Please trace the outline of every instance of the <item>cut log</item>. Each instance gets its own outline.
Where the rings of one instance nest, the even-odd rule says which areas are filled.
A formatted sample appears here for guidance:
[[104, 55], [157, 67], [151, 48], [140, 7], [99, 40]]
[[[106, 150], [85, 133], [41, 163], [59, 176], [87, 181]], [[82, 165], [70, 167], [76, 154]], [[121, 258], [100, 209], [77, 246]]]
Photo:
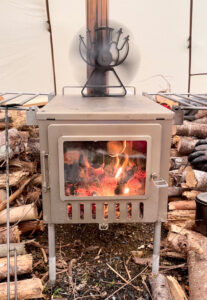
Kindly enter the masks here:
[[169, 221], [165, 223], [165, 228], [169, 230], [171, 230], [171, 226], [174, 225], [176, 225], [180, 227], [181, 228], [190, 229], [188, 230], [193, 230], [195, 227], [195, 220], [186, 220], [182, 221], [178, 220], [179, 221], [172, 220], [174, 221]]
[[26, 151], [29, 155], [31, 157], [38, 160], [39, 162], [40, 158], [40, 143], [39, 138], [29, 138], [27, 145]]
[[193, 210], [176, 210], [168, 212], [168, 220], [171, 221], [177, 220], [178, 221], [191, 220], [195, 220], [195, 211]]
[[192, 191], [184, 191], [182, 194], [182, 196], [190, 200], [195, 200], [196, 196], [201, 192], [194, 190], [190, 190]]
[[[13, 226], [15, 227], [10, 227], [10, 243], [20, 243], [20, 235], [21, 233], [19, 229], [18, 230], [18, 226]], [[6, 244], [7, 242], [7, 231], [6, 227], [0, 227], [0, 244]]]
[[178, 186], [182, 183], [184, 182], [185, 178], [185, 174], [183, 173], [185, 168], [183, 167], [181, 167], [181, 168], [177, 170], [173, 170], [169, 171], [170, 184], [173, 184], [173, 186]]
[[170, 288], [170, 290], [172, 297], [173, 300], [188, 300], [188, 299], [184, 291], [178, 282], [175, 278], [171, 276], [167, 276], [168, 283]]
[[202, 139], [207, 137], [207, 124], [198, 124], [190, 122], [188, 122], [183, 125], [173, 125], [175, 126], [173, 132], [174, 134], [184, 136], [193, 136]]
[[177, 187], [173, 186], [174, 187], [169, 187], [168, 190], [168, 197], [174, 197], [181, 196], [182, 194], [183, 189], [181, 187]]
[[199, 119], [204, 117], [207, 116], [207, 110], [198, 110], [198, 111], [195, 115], [195, 119]]
[[181, 155], [178, 151], [177, 149], [171, 148], [170, 151], [170, 156], [173, 157], [180, 157]]
[[28, 233], [29, 232], [44, 231], [44, 225], [43, 220], [37, 220], [33, 221], [28, 221], [19, 223], [18, 227], [22, 234]]
[[170, 160], [170, 170], [180, 169], [178, 168], [182, 167], [186, 167], [188, 164], [188, 157], [186, 156], [182, 156], [180, 157], [171, 157]]
[[10, 160], [9, 165], [12, 167], [21, 168], [19, 169], [27, 171], [31, 174], [32, 174], [36, 173], [37, 169], [37, 162], [35, 161], [33, 162], [21, 161], [18, 159], [12, 159], [14, 160]]
[[195, 146], [198, 141], [198, 139], [194, 139], [191, 137], [180, 137], [180, 139], [178, 143], [177, 144], [176, 148], [179, 154], [184, 155], [189, 155], [195, 148]]
[[190, 188], [197, 190], [206, 192], [207, 188], [207, 172], [197, 170], [193, 170], [191, 167], [187, 167], [185, 170], [186, 174], [185, 178], [186, 184], [187, 187]]
[[[14, 256], [14, 255], [16, 249], [16, 254], [18, 255], [22, 255], [26, 254], [25, 245], [24, 243], [10, 243], [10, 256]], [[0, 245], [0, 257], [6, 257], [7, 255], [7, 244], [4, 244]]]
[[[36, 205], [32, 204], [27, 204], [29, 205], [18, 206], [20, 207], [14, 207], [10, 208], [10, 223], [14, 223], [20, 221], [34, 220], [38, 218], [38, 213]], [[6, 209], [0, 212], [0, 224], [5, 224], [7, 220], [7, 214]]]
[[32, 184], [36, 186], [41, 186], [42, 184], [42, 176], [39, 174], [34, 180], [33, 178]]
[[171, 295], [169, 286], [168, 281], [165, 275], [159, 273], [158, 275], [152, 275], [149, 279], [150, 284], [152, 289], [152, 292], [153, 300], [173, 300]]
[[193, 124], [194, 123], [205, 124], [207, 124], [207, 116], [205, 117], [194, 120]]
[[6, 190], [2, 189], [0, 189], [0, 204], [4, 201], [6, 200]]
[[[20, 275], [30, 273], [32, 272], [32, 267], [33, 259], [31, 254], [27, 254], [25, 255], [21, 255], [17, 256], [17, 274]], [[3, 257], [5, 258], [0, 258], [0, 279], [5, 279], [7, 276], [7, 257]], [[10, 260], [10, 275], [13, 276], [14, 276], [14, 257], [11, 257]]]
[[[28, 171], [20, 170], [21, 171], [17, 171], [10, 173], [9, 178], [9, 185], [12, 186], [16, 186], [29, 175], [29, 172]], [[6, 186], [6, 174], [0, 174], [0, 188], [5, 188]]]
[[[20, 188], [15, 191], [9, 198], [9, 202], [10, 204], [16, 199], [20, 196], [24, 189], [33, 179], [37, 177], [36, 173], [35, 175], [34, 175], [30, 178], [24, 181], [20, 187]], [[0, 205], [0, 211], [1, 211], [6, 207], [7, 203], [6, 199], [5, 201], [1, 202]]]
[[[20, 135], [19, 134], [18, 130], [16, 128], [12, 128], [11, 130], [10, 128], [8, 132], [9, 136], [9, 157], [10, 159], [14, 157], [17, 154], [19, 154], [25, 150], [24, 144]], [[0, 161], [4, 161], [5, 159], [5, 131], [1, 131], [3, 132], [0, 132]]]
[[175, 201], [171, 202], [168, 204], [169, 208], [169, 210], [195, 210], [196, 208], [196, 202], [194, 200], [190, 201], [186, 200], [188, 201], [183, 200], [181, 201]]
[[[43, 292], [43, 286], [40, 279], [36, 278], [32, 278], [34, 279], [30, 279], [22, 280], [17, 282], [17, 296], [18, 300], [35, 299], [39, 299], [39, 298], [43, 299], [42, 290]], [[5, 281], [4, 283], [0, 283], [0, 300], [7, 300], [7, 284]], [[15, 298], [15, 284], [14, 282], [10, 282], [10, 300], [14, 300]]]

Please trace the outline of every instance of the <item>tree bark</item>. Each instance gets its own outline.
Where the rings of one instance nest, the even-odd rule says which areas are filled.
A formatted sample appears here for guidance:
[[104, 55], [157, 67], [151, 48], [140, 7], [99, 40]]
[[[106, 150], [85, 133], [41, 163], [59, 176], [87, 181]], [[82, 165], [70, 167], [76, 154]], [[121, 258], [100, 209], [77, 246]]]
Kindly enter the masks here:
[[199, 191], [203, 191], [205, 192], [207, 188], [207, 172], [197, 170], [193, 170], [191, 167], [187, 167], [185, 170], [186, 174], [185, 179], [187, 188], [195, 189]]
[[[37, 177], [36, 173], [35, 175], [34, 175], [25, 181], [23, 183], [20, 187], [20, 188], [15, 191], [9, 198], [9, 203], [11, 204], [14, 200], [20, 196], [24, 189], [33, 179]], [[1, 211], [6, 207], [7, 203], [6, 199], [5, 201], [1, 202], [0, 205], [0, 211]]]
[[174, 186], [170, 187], [168, 189], [168, 197], [174, 197], [181, 196], [182, 194], [183, 189], [181, 187], [177, 187]]
[[[30, 279], [22, 280], [17, 282], [17, 296], [18, 300], [34, 299], [38, 299], [41, 298], [42, 300], [43, 294], [42, 296], [43, 287], [40, 279], [36, 278], [32, 278], [34, 279]], [[4, 283], [0, 283], [0, 300], [7, 300], [7, 284], [5, 281]], [[12, 282], [10, 284], [10, 300], [14, 300], [15, 298], [15, 284], [16, 283]]]
[[194, 200], [190, 201], [186, 200], [187, 201], [184, 200], [180, 201], [175, 201], [171, 202], [168, 204], [169, 210], [195, 210], [196, 208], [196, 202]]
[[[33, 204], [29, 204], [27, 205], [23, 205], [18, 207], [14, 207], [10, 208], [10, 222], [13, 223], [20, 221], [34, 220], [38, 218], [38, 216], [37, 207]], [[6, 209], [0, 212], [0, 224], [5, 224], [7, 220], [7, 216]]]
[[[10, 256], [14, 256], [14, 253], [16, 249], [17, 256], [18, 255], [22, 255], [26, 254], [25, 245], [24, 243], [10, 243]], [[0, 245], [0, 257], [6, 257], [7, 255], [7, 244], [4, 244]]]
[[[14, 157], [17, 154], [19, 154], [25, 150], [24, 144], [20, 135], [19, 134], [18, 130], [15, 128], [11, 128], [13, 129], [9, 129], [8, 133], [9, 141], [9, 157], [10, 159]], [[0, 132], [0, 161], [4, 161], [5, 159], [5, 131], [1, 131], [3, 132]]]
[[166, 276], [163, 276], [165, 275], [159, 273], [158, 275], [152, 275], [149, 279], [152, 290], [152, 292], [153, 300], [173, 300], [171, 295], [169, 285]]
[[195, 210], [176, 210], [168, 212], [168, 220], [171, 221], [178, 221], [191, 220], [195, 220]]
[[207, 124], [207, 116], [205, 116], [205, 117], [194, 120], [193, 124], [194, 123], [205, 124]]
[[[33, 259], [31, 254], [27, 254], [25, 255], [21, 255], [17, 256], [17, 275], [21, 275], [25, 274], [33, 272], [32, 271], [32, 267]], [[3, 257], [5, 258], [0, 258], [0, 280], [5, 279], [7, 276], [7, 257]], [[14, 257], [10, 257], [10, 275], [13, 276], [14, 276], [14, 272], [15, 266]]]
[[171, 276], [167, 276], [167, 278], [170, 289], [172, 297], [173, 300], [188, 300], [188, 299], [184, 291], [178, 282], [175, 278]]
[[194, 150], [195, 146], [198, 141], [198, 139], [194, 139], [191, 137], [180, 137], [180, 139], [178, 143], [177, 144], [176, 148], [179, 153], [180, 154], [185, 155], [189, 155]]
[[199, 119], [204, 117], [207, 116], [207, 110], [198, 110], [198, 111], [195, 115], [195, 119]]
[[[16, 186], [29, 175], [29, 172], [28, 171], [20, 170], [21, 171], [16, 171], [9, 174], [9, 185], [12, 186]], [[0, 174], [0, 188], [5, 188], [6, 186], [6, 174]]]
[[202, 139], [207, 137], [207, 124], [199, 124], [187, 122], [183, 125], [175, 125], [173, 133], [177, 135], [186, 136], [193, 136]]
[[44, 225], [43, 220], [37, 220], [39, 221], [34, 220], [36, 221], [28, 221], [19, 223], [18, 227], [22, 234], [29, 233], [27, 232], [43, 231], [44, 229]]
[[[19, 243], [20, 241], [20, 233], [21, 233], [18, 228], [18, 226], [13, 226], [15, 227], [10, 227], [10, 243]], [[6, 227], [0, 227], [0, 244], [6, 244], [7, 242], [7, 231]]]
[[170, 170], [180, 169], [178, 168], [182, 167], [186, 167], [188, 164], [188, 156], [183, 156], [179, 157], [171, 157], [170, 160]]

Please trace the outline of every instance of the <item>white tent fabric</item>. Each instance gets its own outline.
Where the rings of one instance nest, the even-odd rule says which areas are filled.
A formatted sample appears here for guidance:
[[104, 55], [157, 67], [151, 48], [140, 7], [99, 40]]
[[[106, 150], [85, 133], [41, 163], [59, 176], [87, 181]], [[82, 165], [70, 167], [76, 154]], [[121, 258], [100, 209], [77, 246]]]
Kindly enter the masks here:
[[50, 37], [47, 26], [47, 21], [46, 4], [45, 0], [1, 0], [0, 3], [0, 91], [16, 91], [39, 92], [46, 93], [54, 91], [53, 75], [51, 58]]
[[[188, 84], [188, 49], [190, 0], [127, 0], [109, 0], [110, 18], [124, 24], [133, 33], [135, 42], [140, 55], [140, 62], [138, 71], [131, 84], [137, 88], [138, 94], [144, 91], [151, 92], [167, 89], [169, 81], [172, 91], [186, 92]], [[0, 91], [24, 91], [48, 93], [54, 91], [54, 84], [50, 40], [47, 23], [46, 0], [0, 0]], [[80, 64], [71, 56], [70, 51], [75, 39], [78, 40], [78, 32], [86, 24], [85, 0], [49, 0], [50, 14], [53, 37], [57, 92], [61, 94], [63, 85], [78, 85], [83, 84], [86, 78], [86, 65], [80, 60]], [[204, 71], [204, 64], [199, 62], [199, 55], [205, 56], [205, 51], [201, 50], [200, 44], [207, 44], [202, 38], [203, 34], [198, 24], [193, 33], [200, 31], [193, 52], [198, 56], [192, 59], [194, 71]], [[202, 3], [201, 10], [205, 11], [207, 4], [206, 0], [200, 0]], [[199, 21], [199, 14], [195, 12], [194, 22]], [[77, 77], [83, 78], [80, 82]]]

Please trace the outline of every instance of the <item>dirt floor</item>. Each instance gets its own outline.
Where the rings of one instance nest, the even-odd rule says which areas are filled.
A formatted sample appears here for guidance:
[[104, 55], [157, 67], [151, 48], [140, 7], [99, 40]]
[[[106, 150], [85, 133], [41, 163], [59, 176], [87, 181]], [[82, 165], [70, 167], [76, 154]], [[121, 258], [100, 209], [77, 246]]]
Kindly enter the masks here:
[[[30, 245], [27, 252], [32, 252], [34, 259], [34, 275], [42, 279], [45, 284], [44, 293], [46, 299], [56, 299], [60, 298], [71, 299], [110, 299], [114, 300], [129, 299], [141, 299], [146, 300], [151, 299], [148, 277], [151, 271], [150, 260], [148, 264], [139, 265], [134, 262], [131, 251], [137, 251], [136, 254], [140, 257], [148, 257], [152, 255], [153, 235], [153, 228], [152, 224], [132, 224], [128, 225], [120, 224], [116, 224], [110, 225], [108, 231], [100, 231], [97, 225], [60, 225], [56, 226], [56, 243], [57, 265], [57, 282], [52, 288], [48, 282], [48, 265], [44, 260], [43, 255], [40, 248]], [[161, 271], [171, 275], [175, 276], [188, 293], [187, 270], [187, 266], [185, 261], [181, 260], [169, 259], [161, 257]], [[36, 239], [48, 254], [47, 233], [47, 229], [45, 232], [36, 236]], [[125, 284], [136, 276], [138, 276], [130, 284]], [[163, 230], [163, 237], [166, 235]], [[177, 265], [182, 265], [178, 269]]]

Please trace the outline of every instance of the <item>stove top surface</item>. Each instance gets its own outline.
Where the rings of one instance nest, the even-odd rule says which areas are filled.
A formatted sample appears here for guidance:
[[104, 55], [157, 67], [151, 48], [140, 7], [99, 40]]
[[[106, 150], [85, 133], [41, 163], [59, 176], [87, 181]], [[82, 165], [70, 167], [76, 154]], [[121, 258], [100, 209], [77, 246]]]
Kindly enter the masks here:
[[149, 99], [143, 96], [136, 96], [114, 97], [85, 97], [74, 95], [57, 95], [44, 107], [37, 112], [37, 120], [46, 120], [50, 119], [59, 120], [144, 120], [167, 119], [173, 119], [173, 112]]

